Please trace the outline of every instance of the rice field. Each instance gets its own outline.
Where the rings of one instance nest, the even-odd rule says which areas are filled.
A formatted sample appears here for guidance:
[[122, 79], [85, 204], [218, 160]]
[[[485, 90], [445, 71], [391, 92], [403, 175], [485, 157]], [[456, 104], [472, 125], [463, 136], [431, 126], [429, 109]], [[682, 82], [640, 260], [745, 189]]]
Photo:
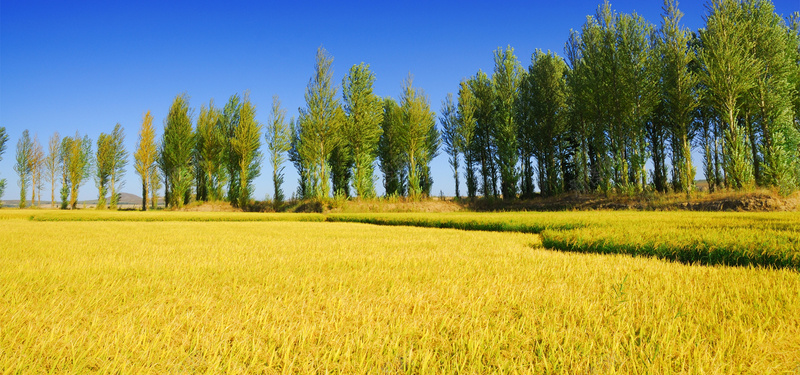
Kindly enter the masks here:
[[[605, 214], [566, 213], [558, 223], [576, 223], [571, 227], [546, 227], [537, 233], [477, 231], [321, 221], [322, 215], [253, 220], [233, 219], [242, 214], [176, 213], [153, 212], [153, 220], [138, 221], [143, 213], [75, 213], [22, 211], [1, 210], [0, 221], [0, 369], [4, 373], [637, 373], [794, 373], [800, 370], [800, 273], [792, 268], [687, 264], [631, 255], [553, 251], [543, 247], [544, 234], [580, 232], [641, 221], [634, 213], [622, 213], [620, 224], [608, 223]], [[551, 213], [526, 219], [523, 214], [480, 214], [475, 220], [502, 220], [503, 215], [517, 215], [511, 228], [559, 214]], [[768, 214], [762, 223], [778, 233], [796, 220]], [[701, 220], [701, 216], [683, 220], [675, 213], [673, 225]], [[735, 221], [711, 219], [707, 222], [731, 227]], [[157, 220], [158, 214], [168, 214], [169, 220]]]

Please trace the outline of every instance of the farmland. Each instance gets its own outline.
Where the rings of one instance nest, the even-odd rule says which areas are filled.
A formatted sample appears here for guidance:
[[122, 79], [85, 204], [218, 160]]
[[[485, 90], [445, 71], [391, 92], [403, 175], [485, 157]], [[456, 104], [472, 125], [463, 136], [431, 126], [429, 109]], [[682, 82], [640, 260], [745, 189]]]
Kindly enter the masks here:
[[[281, 214], [4, 210], [0, 214], [0, 368], [13, 372], [262, 373], [443, 373], [530, 372], [595, 373], [790, 373], [800, 367], [800, 279], [796, 254], [800, 216], [795, 213], [766, 214], [609, 212], [392, 214]], [[705, 256], [694, 252], [702, 243], [710, 250]], [[727, 256], [708, 256], [729, 249]], [[352, 221], [396, 225], [377, 226]]]

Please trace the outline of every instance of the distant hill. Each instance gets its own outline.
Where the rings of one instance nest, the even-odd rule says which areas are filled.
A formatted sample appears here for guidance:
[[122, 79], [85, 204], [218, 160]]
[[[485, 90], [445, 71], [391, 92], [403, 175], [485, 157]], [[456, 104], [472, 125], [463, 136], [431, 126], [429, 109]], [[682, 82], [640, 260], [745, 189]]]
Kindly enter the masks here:
[[[120, 193], [120, 200], [118, 204], [121, 208], [131, 208], [140, 207], [142, 203], [142, 198], [138, 195], [122, 192], [124, 193]], [[84, 204], [88, 207], [92, 207], [96, 206], [98, 200], [97, 199], [82, 201], [84, 200], [78, 200], [78, 206], [83, 208]], [[19, 207], [19, 199], [16, 200], [2, 200], [2, 207]], [[50, 200], [41, 200], [41, 206], [47, 208], [51, 206]], [[163, 198], [159, 197], [158, 201], [160, 205], [163, 205]], [[59, 205], [61, 201], [57, 201], [55, 205]]]

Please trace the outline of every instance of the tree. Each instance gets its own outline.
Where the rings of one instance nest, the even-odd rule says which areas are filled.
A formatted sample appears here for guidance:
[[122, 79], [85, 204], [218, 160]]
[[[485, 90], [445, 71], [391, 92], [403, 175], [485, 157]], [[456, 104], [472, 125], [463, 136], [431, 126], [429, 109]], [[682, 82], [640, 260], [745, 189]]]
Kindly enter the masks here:
[[191, 118], [188, 102], [188, 97], [184, 94], [179, 94], [173, 101], [166, 120], [161, 147], [160, 166], [163, 172], [166, 191], [165, 197], [167, 206], [172, 207], [181, 207], [189, 200], [191, 187], [193, 179], [192, 172], [192, 154], [194, 147], [194, 141]]
[[330, 169], [329, 160], [333, 151], [342, 141], [340, 129], [344, 120], [343, 112], [336, 95], [336, 89], [332, 83], [332, 58], [323, 47], [317, 50], [315, 66], [315, 74], [310, 80], [305, 93], [306, 108], [301, 108], [298, 123], [298, 136], [297, 149], [299, 158], [307, 162], [304, 172], [308, 175], [308, 183], [312, 190], [310, 195], [318, 199], [328, 198], [330, 193]]
[[261, 154], [259, 150], [260, 146], [261, 132], [262, 127], [255, 118], [256, 109], [249, 99], [249, 95], [245, 94], [242, 104], [240, 107], [239, 124], [235, 130], [233, 139], [231, 139], [231, 147], [239, 163], [236, 176], [239, 180], [239, 191], [237, 195], [237, 201], [232, 203], [241, 208], [245, 208], [250, 204], [250, 200], [254, 189], [252, 182], [260, 173]]
[[375, 197], [374, 178], [374, 165], [377, 154], [378, 143], [383, 132], [381, 125], [383, 118], [383, 104], [382, 99], [373, 93], [373, 88], [375, 76], [369, 69], [369, 65], [361, 64], [352, 66], [342, 85], [345, 119], [343, 126], [344, 140], [350, 153], [349, 158], [352, 162], [353, 187], [357, 197]]
[[239, 119], [241, 103], [241, 99], [238, 94], [230, 95], [229, 100], [223, 108], [221, 119], [222, 127], [225, 133], [227, 146], [225, 154], [227, 174], [228, 178], [228, 201], [233, 204], [238, 201], [239, 185], [240, 180], [236, 177], [239, 164], [236, 153], [233, 150], [231, 140], [235, 135], [235, 129], [238, 128], [240, 119]]
[[[5, 127], [0, 127], [0, 161], [2, 161], [2, 155], [5, 151], [7, 147], [8, 135], [7, 135]], [[0, 199], [3, 196], [6, 184], [6, 179], [0, 179]]]
[[497, 184], [497, 166], [496, 162], [497, 148], [497, 143], [495, 139], [494, 123], [494, 97], [491, 80], [485, 73], [479, 70], [477, 74], [468, 81], [474, 102], [474, 108], [473, 115], [476, 122], [472, 153], [476, 156], [476, 162], [480, 162], [480, 170], [482, 178], [481, 190], [484, 197], [498, 197]]
[[81, 137], [77, 131], [74, 137], [63, 137], [61, 150], [64, 175], [64, 179], [62, 187], [62, 208], [68, 208], [77, 209], [77, 200], [80, 186], [83, 185], [88, 178], [92, 168], [91, 145], [91, 141], [88, 136]]
[[27, 129], [23, 131], [22, 135], [17, 144], [16, 158], [16, 162], [14, 169], [17, 173], [19, 177], [20, 195], [19, 207], [24, 208], [27, 206], [26, 195], [27, 188], [30, 183], [31, 175], [33, 152], [33, 143]]
[[[428, 99], [422, 91], [412, 86], [412, 78], [410, 74], [404, 83], [400, 106], [402, 115], [400, 136], [402, 141], [405, 159], [408, 166], [408, 195], [413, 200], [417, 200], [423, 195], [424, 191], [422, 184], [426, 183], [427, 175], [427, 162], [431, 158], [430, 153], [433, 139], [432, 134], [431, 127], [435, 133], [435, 115], [430, 109]], [[423, 162], [422, 169], [420, 163]]]
[[141, 177], [142, 187], [142, 210], [146, 212], [147, 208], [148, 194], [152, 185], [152, 178], [158, 174], [153, 172], [156, 168], [157, 148], [155, 142], [155, 130], [152, 124], [153, 117], [148, 110], [143, 117], [142, 125], [139, 132], [137, 147], [134, 156], [134, 168], [136, 173]]
[[98, 138], [97, 143], [96, 159], [95, 178], [96, 184], [98, 188], [98, 196], [97, 209], [106, 209], [106, 197], [108, 193], [108, 189], [113, 166], [114, 151], [113, 140], [112, 136], [105, 133], [101, 133]]
[[517, 124], [514, 111], [514, 104], [516, 100], [521, 76], [521, 67], [513, 52], [513, 48], [509, 46], [504, 51], [499, 48], [494, 53], [495, 68], [492, 77], [492, 84], [494, 96], [494, 128], [497, 150], [496, 161], [500, 173], [501, 185], [501, 192], [504, 199], [512, 199], [517, 197], [517, 185], [519, 177], [516, 167], [518, 160], [517, 137]]
[[127, 158], [128, 154], [124, 147], [124, 129], [118, 122], [111, 134], [111, 150], [110, 177], [110, 209], [116, 209], [120, 198], [119, 190], [124, 186], [124, 180], [121, 179], [125, 172], [125, 167], [128, 162]]
[[553, 195], [565, 191], [562, 164], [562, 154], [567, 128], [567, 99], [566, 76], [567, 67], [563, 59], [550, 52], [544, 53], [540, 50], [536, 50], [531, 59], [531, 64], [521, 86], [518, 104], [520, 117], [526, 121], [520, 123], [520, 143], [528, 145], [526, 152], [537, 158], [540, 190], [543, 195]]
[[270, 156], [270, 160], [272, 164], [274, 194], [273, 198], [274, 208], [278, 209], [285, 199], [285, 197], [281, 187], [284, 181], [283, 164], [286, 159], [285, 154], [290, 151], [291, 147], [292, 129], [285, 121], [286, 110], [281, 108], [281, 104], [277, 95], [273, 97], [271, 114], [267, 124], [265, 139]]
[[402, 196], [406, 194], [406, 185], [407, 165], [403, 154], [402, 137], [402, 111], [394, 99], [386, 97], [383, 101], [383, 117], [381, 125], [382, 130], [377, 149], [380, 170], [384, 176], [384, 188], [386, 196]]
[[460, 199], [459, 163], [459, 154], [463, 148], [463, 141], [459, 129], [458, 113], [454, 101], [452, 93], [448, 93], [446, 97], [442, 102], [442, 108], [439, 120], [442, 129], [441, 133], [445, 151], [447, 153], [449, 162], [452, 170], [455, 184], [455, 197]]
[[55, 198], [55, 185], [57, 181], [57, 175], [61, 168], [60, 147], [61, 141], [59, 133], [55, 132], [49, 139], [48, 148], [48, 154], [44, 160], [45, 178], [51, 183], [51, 207], [56, 207]]
[[197, 122], [197, 127], [195, 135], [195, 162], [197, 182], [197, 200], [204, 201], [216, 201], [224, 198], [223, 189], [227, 182], [226, 167], [226, 134], [220, 110], [215, 107], [212, 99], [209, 103], [208, 108], [201, 106], [200, 112]]
[[467, 196], [470, 198], [475, 198], [477, 190], [477, 179], [475, 173], [475, 154], [473, 145], [475, 138], [476, 125], [475, 116], [475, 97], [466, 80], [462, 80], [459, 87], [458, 97], [457, 118], [457, 131], [460, 142], [460, 147], [458, 151], [464, 155], [465, 174], [467, 190]]
[[725, 125], [723, 150], [724, 160], [722, 164], [727, 182], [725, 183], [736, 190], [751, 184], [754, 178], [750, 152], [748, 148], [745, 129], [739, 122], [741, 99], [754, 85], [756, 71], [761, 68], [748, 53], [753, 47], [747, 35], [746, 25], [743, 21], [742, 9], [736, 0], [713, 0], [705, 29], [700, 31], [703, 47], [699, 55], [705, 69], [701, 78], [707, 90], [706, 94], [714, 110]]
[[43, 186], [42, 183], [42, 170], [45, 159], [42, 147], [38, 140], [38, 136], [34, 136], [31, 157], [31, 192], [32, 190], [31, 199], [31, 205], [41, 206], [41, 191]]
[[691, 140], [695, 137], [694, 116], [699, 100], [697, 89], [699, 78], [692, 70], [690, 65], [696, 58], [694, 51], [690, 48], [691, 36], [689, 30], [680, 28], [679, 23], [684, 14], [677, 9], [677, 3], [673, 0], [664, 0], [662, 23], [660, 31], [659, 48], [661, 59], [661, 86], [659, 91], [661, 95], [671, 140], [672, 150], [673, 184], [675, 190], [687, 193], [691, 192], [694, 186], [695, 169], [691, 157]]

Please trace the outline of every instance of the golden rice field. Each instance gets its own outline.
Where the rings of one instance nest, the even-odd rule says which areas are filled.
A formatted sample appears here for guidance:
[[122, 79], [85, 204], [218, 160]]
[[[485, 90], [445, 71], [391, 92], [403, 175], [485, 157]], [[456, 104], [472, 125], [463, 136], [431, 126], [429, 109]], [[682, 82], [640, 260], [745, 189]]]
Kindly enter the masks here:
[[[73, 213], [78, 220], [70, 221], [70, 212], [1, 210], [0, 220], [0, 373], [568, 373], [572, 374], [649, 373], [795, 373], [800, 371], [800, 272], [793, 268], [685, 264], [649, 257], [556, 251], [543, 248], [541, 234], [460, 230], [313, 221], [312, 216], [265, 215], [258, 221], [236, 219], [237, 214], [151, 212], [154, 218], [139, 222], [143, 213]], [[540, 230], [562, 233], [617, 226], [589, 213], [562, 213], [562, 221], [581, 224]], [[648, 213], [621, 213], [621, 223], [642, 221]], [[793, 220], [767, 214], [763, 222], [778, 232], [776, 220]], [[493, 220], [491, 214], [480, 214], [481, 220]]]

